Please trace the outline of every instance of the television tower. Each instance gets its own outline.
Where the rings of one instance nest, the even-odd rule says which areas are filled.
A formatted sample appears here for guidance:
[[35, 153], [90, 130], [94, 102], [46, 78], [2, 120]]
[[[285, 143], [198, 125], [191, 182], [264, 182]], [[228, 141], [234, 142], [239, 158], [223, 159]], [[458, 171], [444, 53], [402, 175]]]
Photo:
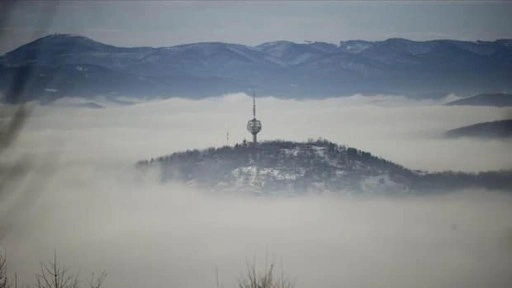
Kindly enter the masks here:
[[259, 133], [261, 131], [262, 127], [261, 121], [257, 120], [256, 117], [256, 108], [255, 95], [253, 91], [253, 119], [249, 120], [247, 124], [247, 129], [253, 136], [253, 143], [256, 144], [257, 142], [257, 133]]

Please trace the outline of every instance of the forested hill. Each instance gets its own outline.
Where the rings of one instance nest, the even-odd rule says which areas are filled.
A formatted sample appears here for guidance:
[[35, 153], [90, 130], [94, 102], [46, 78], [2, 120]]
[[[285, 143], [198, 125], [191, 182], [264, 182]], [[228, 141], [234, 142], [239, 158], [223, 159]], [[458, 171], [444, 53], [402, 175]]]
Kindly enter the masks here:
[[492, 172], [473, 174], [449, 172], [437, 173], [428, 173], [413, 171], [364, 151], [359, 150], [323, 140], [304, 142], [272, 141], [254, 144], [238, 144], [232, 147], [228, 146], [203, 150], [191, 150], [157, 158], [138, 162], [138, 168], [156, 167], [161, 170], [162, 181], [180, 181], [190, 185], [217, 191], [228, 191], [269, 195], [293, 195], [307, 193], [392, 194], [397, 195], [430, 192], [443, 192], [448, 189], [459, 189], [473, 187], [507, 190], [512, 190], [512, 172]]

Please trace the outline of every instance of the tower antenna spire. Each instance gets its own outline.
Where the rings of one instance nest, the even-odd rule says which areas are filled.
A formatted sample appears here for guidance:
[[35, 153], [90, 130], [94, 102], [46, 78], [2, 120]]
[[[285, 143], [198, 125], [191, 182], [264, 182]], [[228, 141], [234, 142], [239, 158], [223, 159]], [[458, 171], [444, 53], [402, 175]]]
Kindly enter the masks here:
[[253, 98], [253, 118], [256, 119], [256, 105], [255, 98], [255, 94], [254, 90], [252, 94]]

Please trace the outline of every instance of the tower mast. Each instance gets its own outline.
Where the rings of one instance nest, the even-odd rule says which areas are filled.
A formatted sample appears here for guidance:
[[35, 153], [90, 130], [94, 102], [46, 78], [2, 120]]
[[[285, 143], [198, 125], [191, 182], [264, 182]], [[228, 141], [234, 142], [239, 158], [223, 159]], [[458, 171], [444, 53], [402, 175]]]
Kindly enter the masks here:
[[256, 108], [255, 95], [254, 90], [252, 94], [253, 98], [253, 119], [256, 119]]
[[249, 120], [247, 124], [247, 129], [253, 136], [253, 143], [256, 144], [257, 142], [257, 132], [258, 134], [261, 130], [262, 126], [261, 121], [257, 120], [256, 117], [256, 109], [255, 94], [253, 90], [253, 119]]

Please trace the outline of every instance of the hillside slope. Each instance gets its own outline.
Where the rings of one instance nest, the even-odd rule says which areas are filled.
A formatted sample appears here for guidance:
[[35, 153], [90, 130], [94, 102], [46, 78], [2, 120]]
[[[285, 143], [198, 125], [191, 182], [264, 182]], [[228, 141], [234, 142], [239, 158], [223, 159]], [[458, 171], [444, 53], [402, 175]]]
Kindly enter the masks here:
[[410, 170], [386, 160], [374, 156], [369, 153], [323, 140], [313, 142], [302, 142], [272, 141], [260, 143], [258, 145], [240, 144], [231, 147], [211, 148], [203, 151], [195, 150], [175, 153], [154, 159], [139, 162], [138, 167], [144, 169], [155, 167], [160, 170], [163, 181], [179, 181], [210, 190], [219, 191], [229, 191], [262, 195], [294, 195], [308, 193], [330, 193], [403, 195], [427, 192], [445, 192], [449, 190], [473, 187], [508, 190], [512, 190], [512, 172], [493, 172], [474, 174], [448, 172], [440, 173], [427, 173]]
[[512, 119], [508, 120], [505, 120], [489, 122], [479, 123], [450, 130], [445, 133], [445, 137], [446, 136], [450, 138], [467, 137], [478, 138], [497, 139], [508, 138], [512, 137]]

